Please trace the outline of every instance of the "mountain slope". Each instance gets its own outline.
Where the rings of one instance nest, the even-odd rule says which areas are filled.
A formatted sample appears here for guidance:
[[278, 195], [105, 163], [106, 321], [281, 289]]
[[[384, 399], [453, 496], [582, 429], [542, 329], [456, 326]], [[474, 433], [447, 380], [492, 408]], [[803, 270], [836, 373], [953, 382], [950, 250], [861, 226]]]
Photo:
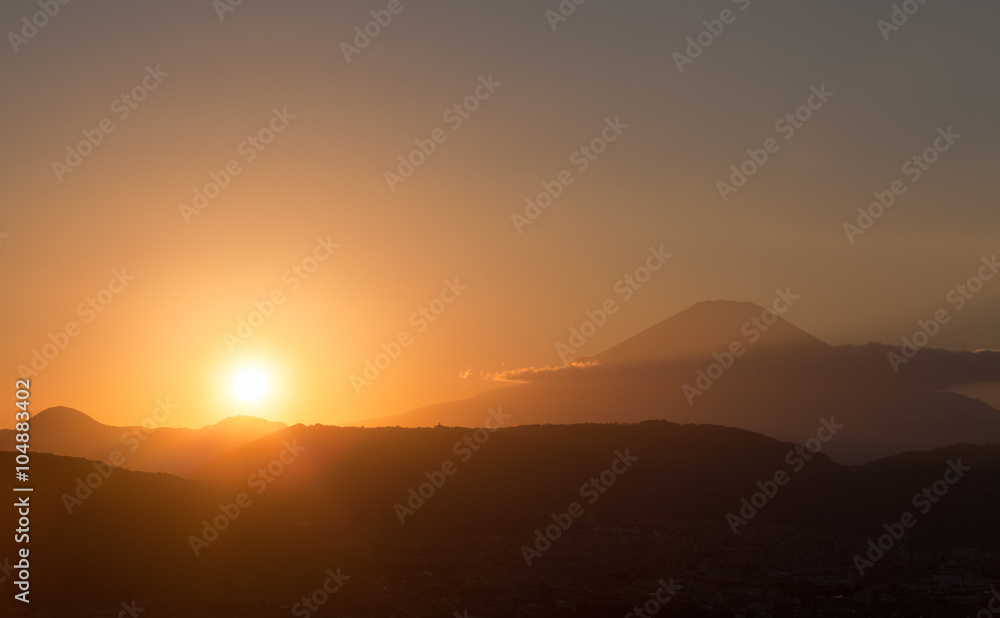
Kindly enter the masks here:
[[[227, 418], [217, 424], [198, 429], [174, 428], [148, 428], [143, 426], [117, 427], [101, 424], [83, 412], [65, 407], [54, 407], [42, 411], [31, 418], [31, 447], [33, 451], [107, 462], [115, 452], [123, 456], [125, 468], [150, 472], [163, 472], [182, 475], [229, 450], [283, 428], [285, 424], [247, 416]], [[11, 430], [0, 430], [0, 450], [13, 449], [15, 432]]]
[[[878, 344], [833, 347], [825, 344], [779, 318], [766, 332], [756, 332], [754, 322], [745, 330], [746, 318], [764, 310], [750, 303], [701, 303], [594, 357], [597, 365], [538, 370], [530, 369], [510, 374], [505, 386], [467, 399], [424, 407], [400, 415], [362, 421], [366, 425], [426, 426], [445, 425], [482, 426], [489, 408], [502, 405], [512, 424], [595, 422], [635, 422], [652, 418], [684, 423], [712, 423], [759, 432], [783, 440], [801, 442], [815, 432], [822, 418], [834, 417], [849, 427], [830, 447], [829, 453], [838, 461], [855, 464], [905, 451], [936, 448], [958, 443], [1000, 443], [1000, 412], [982, 401], [945, 391], [961, 384], [985, 380], [1000, 380], [1000, 352], [971, 353], [924, 349], [895, 374], [887, 358], [896, 348]], [[735, 340], [747, 351], [732, 357], [727, 351]]]
[[[32, 458], [32, 482], [47, 489], [32, 497], [32, 581], [39, 600], [37, 616], [115, 615], [124, 599], [171, 616], [281, 616], [323, 582], [326, 570], [340, 567], [352, 578], [328, 608], [343, 615], [437, 615], [449, 588], [460, 590], [463, 600], [487, 601], [523, 589], [525, 578], [552, 569], [566, 576], [551, 580], [561, 595], [573, 596], [565, 581], [610, 595], [630, 580], [664, 572], [687, 578], [712, 578], [723, 569], [739, 569], [740, 553], [753, 554], [751, 569], [793, 558], [798, 569], [813, 566], [844, 575], [854, 570], [851, 556], [911, 506], [911, 496], [941, 479], [951, 460], [972, 468], [919, 523], [884, 561], [906, 560], [906, 568], [936, 569], [942, 553], [936, 544], [926, 564], [913, 561], [921, 542], [962, 542], [989, 549], [1000, 537], [1000, 447], [955, 446], [936, 451], [906, 454], [855, 468], [834, 464], [822, 452], [798, 468], [788, 456], [794, 445], [742, 430], [654, 421], [633, 425], [526, 426], [493, 431], [476, 452], [465, 458], [453, 446], [472, 434], [469, 429], [290, 427], [241, 446], [200, 471], [197, 481], [117, 469], [69, 514], [62, 500], [95, 468], [85, 460], [38, 454]], [[519, 549], [574, 501], [583, 504], [584, 514], [529, 568]], [[735, 536], [726, 518], [780, 469], [793, 477]], [[457, 467], [401, 524], [396, 506], [449, 460]], [[581, 485], [603, 478], [621, 453], [631, 461], [592, 503], [581, 494]], [[190, 538], [204, 533], [210, 521], [221, 521], [219, 534], [195, 557]], [[15, 529], [16, 510], [0, 508], [0, 527]], [[242, 495], [248, 495], [234, 520], [219, 519]], [[270, 481], [261, 490], [247, 479], [270, 468]], [[11, 470], [15, 453], [2, 452], [0, 466]], [[277, 466], [289, 444], [299, 452]], [[638, 560], [646, 560], [617, 580], [615, 575]], [[494, 581], [492, 586], [472, 585], [469, 578]], [[710, 572], [697, 569], [708, 560], [716, 566]], [[813, 541], [799, 543], [805, 530]], [[485, 615], [519, 615], [499, 610]], [[14, 605], [7, 594], [0, 607]]]
[[752, 351], [777, 350], [790, 350], [795, 351], [826, 347], [825, 343], [794, 326], [776, 314], [753, 303], [720, 300], [701, 302], [649, 328], [592, 358], [605, 364], [618, 363], [635, 363], [670, 360], [699, 359], [710, 357], [714, 353], [728, 350], [733, 341], [746, 339], [748, 333], [758, 329], [762, 335], [759, 344], [752, 346]]
[[[31, 447], [34, 451], [51, 453], [68, 456], [94, 459], [106, 456], [109, 450], [118, 443], [125, 428], [108, 426], [98, 422], [86, 414], [74, 409], [60, 406], [47, 409], [31, 417]], [[0, 449], [9, 449], [13, 443], [14, 430], [0, 430]]]

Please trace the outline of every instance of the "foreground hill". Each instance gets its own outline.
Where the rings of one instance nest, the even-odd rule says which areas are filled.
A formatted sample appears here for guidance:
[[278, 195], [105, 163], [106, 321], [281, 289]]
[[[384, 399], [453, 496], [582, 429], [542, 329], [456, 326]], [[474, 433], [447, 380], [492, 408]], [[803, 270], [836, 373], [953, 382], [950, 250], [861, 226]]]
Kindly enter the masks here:
[[900, 349], [878, 344], [830, 347], [779, 318], [764, 318], [765, 310], [751, 303], [715, 302], [697, 305], [580, 364], [550, 369], [528, 369], [504, 374], [507, 386], [466, 399], [424, 407], [401, 415], [365, 420], [363, 424], [393, 426], [482, 425], [488, 407], [502, 405], [514, 413], [511, 424], [595, 422], [636, 422], [653, 418], [682, 423], [710, 423], [752, 430], [786, 441], [801, 441], [814, 431], [821, 417], [833, 416], [848, 427], [828, 452], [839, 462], [860, 463], [910, 450], [926, 450], [958, 443], [1000, 444], [1000, 411], [979, 400], [948, 391], [961, 385], [1000, 380], [1000, 352], [975, 353], [925, 349], [895, 370], [887, 358]]
[[[615, 466], [614, 500], [597, 499], [588, 514], [590, 522], [634, 522], [644, 518], [717, 519], [724, 528], [723, 516], [779, 471], [785, 471], [794, 482], [781, 489], [781, 496], [760, 513], [760, 522], [802, 525], [820, 525], [863, 532], [872, 513], [904, 509], [913, 493], [939, 479], [951, 462], [960, 459], [976, 468], [962, 492], [970, 501], [953, 501], [945, 517], [963, 523], [943, 532], [944, 536], [972, 534], [984, 539], [1000, 539], [1000, 454], [1000, 446], [956, 445], [924, 452], [910, 452], [854, 467], [834, 463], [826, 453], [848, 431], [834, 423], [818, 423], [805, 443], [819, 452], [744, 430], [717, 426], [647, 421], [635, 424], [597, 424], [518, 426], [491, 431], [457, 427], [416, 428], [363, 428], [296, 425], [239, 448], [192, 474], [193, 478], [227, 493], [247, 489], [253, 476], [280, 459], [290, 446], [298, 448], [294, 463], [275, 467], [282, 471], [270, 498], [293, 510], [298, 524], [391, 534], [416, 531], [434, 533], [514, 531], [537, 523], [538, 514], [554, 512], [580, 497], [580, 485], [600, 476], [624, 452], [634, 458], [624, 474]], [[408, 494], [452, 462], [455, 471], [423, 506], [403, 516], [392, 505], [406, 502]], [[514, 412], [500, 407], [492, 412], [501, 417]]]
[[[199, 429], [193, 429], [146, 426], [117, 427], [101, 424], [83, 412], [65, 407], [53, 407], [33, 415], [31, 422], [31, 447], [33, 451], [104, 461], [109, 460], [114, 452], [119, 452], [124, 459], [123, 466], [129, 469], [182, 475], [229, 450], [283, 428], [284, 424], [248, 416], [230, 417], [216, 424]], [[0, 450], [12, 450], [14, 446], [14, 430], [0, 430]]]
[[[330, 616], [427, 616], [474, 608], [470, 616], [623, 615], [654, 590], [658, 578], [675, 577], [686, 583], [673, 615], [707, 615], [694, 610], [714, 598], [722, 581], [762, 581], [761, 564], [774, 564], [806, 592], [806, 608], [822, 602], [851, 605], [842, 591], [870, 585], [857, 579], [852, 557], [904, 511], [915, 511], [911, 497], [941, 479], [954, 461], [969, 469], [868, 576], [874, 582], [905, 572], [933, 573], [940, 568], [941, 548], [972, 544], [992, 556], [1000, 534], [1000, 447], [955, 446], [934, 452], [912, 453], [853, 468], [832, 463], [822, 452], [798, 464], [793, 445], [737, 429], [650, 421], [635, 425], [522, 426], [485, 433], [461, 428], [430, 429], [290, 427], [239, 448], [198, 472], [198, 482], [165, 475], [116, 470], [78, 504], [65, 501], [96, 468], [85, 460], [38, 454], [33, 459], [32, 481], [39, 490], [32, 502], [33, 616], [72, 616], [65, 608], [115, 615], [122, 601], [134, 599], [153, 616], [287, 616], [299, 599], [323, 584], [328, 568], [352, 577], [326, 609]], [[583, 511], [529, 566], [523, 550], [576, 501]], [[780, 470], [791, 478], [734, 532], [727, 515], [734, 513]], [[832, 593], [809, 589], [812, 569], [841, 584]], [[13, 530], [13, 509], [1, 509], [0, 526]], [[480, 448], [466, 457], [460, 447], [468, 438]], [[11, 469], [14, 454], [0, 452], [0, 467]], [[424, 494], [423, 503], [411, 502], [410, 489]], [[559, 613], [564, 600], [578, 611]]]

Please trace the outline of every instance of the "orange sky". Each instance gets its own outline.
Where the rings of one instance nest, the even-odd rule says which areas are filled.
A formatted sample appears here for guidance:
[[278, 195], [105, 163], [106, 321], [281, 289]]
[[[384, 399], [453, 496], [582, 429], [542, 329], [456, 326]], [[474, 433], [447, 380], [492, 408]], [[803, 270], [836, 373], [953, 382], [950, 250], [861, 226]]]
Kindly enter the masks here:
[[[895, 342], [945, 303], [946, 294], [974, 274], [982, 256], [996, 254], [997, 81], [999, 7], [986, 1], [929, 6], [886, 42], [876, 24], [889, 9], [853, 0], [833, 7], [722, 2], [703, 5], [587, 3], [553, 32], [539, 4], [513, 1], [492, 6], [413, 2], [347, 63], [342, 48], [384, 3], [245, 3], [219, 18], [208, 1], [156, 4], [119, 1], [98, 6], [71, 3], [26, 42], [1, 54], [8, 92], [3, 102], [0, 226], [0, 271], [7, 300], [0, 309], [4, 343], [0, 360], [12, 392], [19, 365], [32, 366], [33, 409], [66, 404], [109, 424], [138, 424], [165, 397], [179, 405], [167, 425], [200, 426], [240, 412], [292, 422], [335, 424], [398, 412], [492, 388], [479, 374], [562, 362], [554, 346], [646, 261], [652, 246], [673, 254], [579, 351], [591, 355], [701, 300], [723, 298], [768, 303], [776, 287], [792, 286], [803, 299], [784, 317], [829, 343]], [[979, 293], [934, 344], [955, 349], [1000, 348], [1000, 283]], [[738, 18], [695, 62], [678, 71], [674, 55], [728, 6]], [[842, 227], [900, 178], [908, 191], [851, 244]], [[256, 404], [239, 403], [229, 385], [235, 370], [257, 366], [273, 380], [268, 398]], [[718, 184], [770, 139], [779, 147], [745, 185], [722, 200]], [[949, 127], [962, 136], [916, 181], [902, 167]], [[833, 93], [791, 136], [781, 121], [823, 87]], [[0, 24], [18, 32], [37, 5], [18, 1], [0, 7]], [[359, 386], [366, 364], [402, 338], [407, 342], [375, 379]], [[237, 345], [231, 336], [256, 311], [269, 314]]]

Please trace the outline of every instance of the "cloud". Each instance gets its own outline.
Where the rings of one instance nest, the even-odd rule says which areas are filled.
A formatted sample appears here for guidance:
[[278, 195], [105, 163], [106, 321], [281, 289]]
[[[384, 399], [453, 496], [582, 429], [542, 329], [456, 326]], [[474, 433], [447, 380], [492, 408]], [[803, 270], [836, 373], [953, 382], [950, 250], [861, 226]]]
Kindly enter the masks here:
[[504, 370], [497, 372], [485, 372], [481, 374], [482, 379], [501, 382], [536, 382], [579, 377], [583, 371], [600, 366], [597, 361], [575, 361], [563, 366], [530, 367]]

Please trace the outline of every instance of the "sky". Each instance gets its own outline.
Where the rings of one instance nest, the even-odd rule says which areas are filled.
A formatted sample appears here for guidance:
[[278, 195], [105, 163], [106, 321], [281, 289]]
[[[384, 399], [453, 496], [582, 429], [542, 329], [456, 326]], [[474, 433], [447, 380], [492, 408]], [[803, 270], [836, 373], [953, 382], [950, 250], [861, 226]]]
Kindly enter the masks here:
[[[199, 427], [239, 413], [288, 422], [346, 424], [467, 396], [498, 386], [482, 376], [513, 368], [561, 365], [567, 358], [556, 346], [610, 298], [618, 308], [573, 355], [593, 355], [702, 300], [729, 299], [771, 304], [779, 288], [801, 296], [784, 318], [830, 344], [897, 343], [943, 307], [953, 313], [931, 345], [951, 349], [1000, 348], [1000, 279], [987, 281], [958, 308], [951, 295], [997, 253], [1000, 215], [996, 205], [1000, 88], [1000, 5], [984, 0], [935, 3], [845, 0], [834, 4], [752, 0], [693, 2], [507, 2], [243, 0], [110, 1], [101, 3], [11, 0], [0, 5], [5, 84], [0, 169], [0, 279], [8, 297], [0, 308], [1, 362], [13, 399], [15, 379], [30, 377], [33, 410], [70, 405], [109, 425], [140, 424], [165, 399], [177, 406], [165, 425]], [[233, 396], [232, 377], [246, 367], [258, 369], [271, 381], [267, 396], [252, 404]]]

